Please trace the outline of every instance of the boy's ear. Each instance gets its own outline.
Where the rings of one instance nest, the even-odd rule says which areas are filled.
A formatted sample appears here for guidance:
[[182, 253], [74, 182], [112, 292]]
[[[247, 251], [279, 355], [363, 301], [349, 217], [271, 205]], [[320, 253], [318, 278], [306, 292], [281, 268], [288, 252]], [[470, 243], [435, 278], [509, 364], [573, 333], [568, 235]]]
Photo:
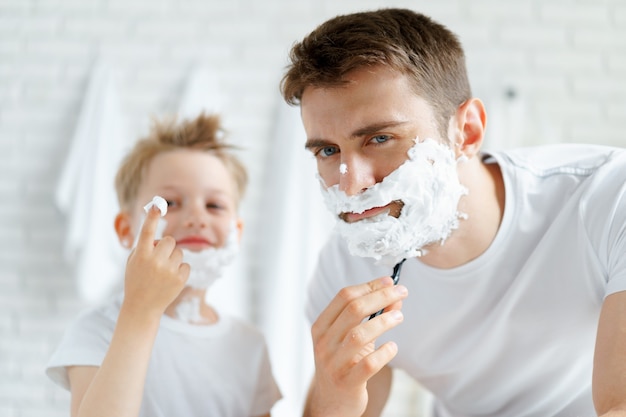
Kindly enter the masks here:
[[238, 236], [238, 243], [242, 242], [241, 241], [243, 232], [244, 224], [243, 220], [241, 218], [237, 218], [236, 223], [237, 232]]
[[454, 136], [454, 140], [457, 146], [458, 153], [457, 158], [461, 154], [465, 155], [467, 158], [471, 158], [479, 152], [484, 139], [486, 124], [486, 113], [484, 105], [480, 99], [476, 98], [471, 98], [460, 105], [454, 118], [456, 125], [454, 126], [456, 133]]
[[114, 222], [114, 227], [120, 243], [124, 248], [131, 249], [134, 241], [134, 236], [132, 232], [130, 216], [127, 212], [121, 212], [116, 215]]

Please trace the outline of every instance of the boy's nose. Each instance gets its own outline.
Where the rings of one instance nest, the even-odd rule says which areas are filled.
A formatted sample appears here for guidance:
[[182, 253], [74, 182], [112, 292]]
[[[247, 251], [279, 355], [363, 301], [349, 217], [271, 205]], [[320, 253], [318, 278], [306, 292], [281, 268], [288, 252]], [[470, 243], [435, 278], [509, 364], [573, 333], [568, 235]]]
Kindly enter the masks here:
[[342, 167], [340, 168], [339, 179], [339, 189], [343, 191], [349, 196], [356, 195], [377, 183], [373, 167], [366, 161], [360, 158], [349, 158], [351, 159], [342, 160]]
[[188, 218], [186, 222], [185, 221], [185, 226], [190, 227], [199, 227], [201, 228], [206, 227], [206, 222], [198, 218]]
[[206, 227], [207, 223], [206, 218], [206, 213], [203, 206], [202, 208], [198, 207], [191, 207], [186, 215], [185, 226], [190, 227]]

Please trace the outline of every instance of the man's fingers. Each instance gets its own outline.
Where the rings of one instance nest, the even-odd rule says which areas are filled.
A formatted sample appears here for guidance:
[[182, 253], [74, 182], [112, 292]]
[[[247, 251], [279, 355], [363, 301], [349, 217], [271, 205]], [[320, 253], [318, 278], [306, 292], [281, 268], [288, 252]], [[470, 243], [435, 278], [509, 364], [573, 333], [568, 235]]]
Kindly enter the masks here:
[[401, 310], [392, 310], [378, 316], [375, 320], [366, 321], [351, 329], [347, 332], [342, 342], [342, 346], [350, 347], [355, 352], [359, 351], [366, 345], [370, 343], [374, 343], [377, 338], [387, 331], [397, 326], [403, 321], [403, 314]]
[[[366, 283], [342, 289], [318, 318], [311, 329], [314, 340], [323, 335], [328, 334], [328, 330], [332, 327], [335, 338], [343, 337], [347, 331], [355, 326], [371, 313], [394, 304], [406, 297], [407, 293], [405, 286], [394, 286], [390, 277], [384, 277]], [[340, 342], [338, 338], [334, 342]]]
[[334, 298], [322, 313], [321, 313], [316, 322], [321, 328], [326, 329], [331, 325], [346, 307], [346, 305], [354, 300], [364, 296], [382, 288], [393, 286], [393, 282], [390, 277], [383, 277], [366, 283], [343, 288]]
[[351, 376], [357, 383], [364, 380], [368, 380], [376, 374], [396, 356], [398, 351], [398, 348], [395, 342], [389, 341], [378, 347], [378, 348], [358, 362]]

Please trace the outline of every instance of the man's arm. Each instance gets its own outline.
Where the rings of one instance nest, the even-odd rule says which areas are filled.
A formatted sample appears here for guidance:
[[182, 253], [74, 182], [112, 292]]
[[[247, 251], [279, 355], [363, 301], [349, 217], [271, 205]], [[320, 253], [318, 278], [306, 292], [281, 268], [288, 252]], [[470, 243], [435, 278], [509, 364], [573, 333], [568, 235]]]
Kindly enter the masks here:
[[596, 410], [601, 417], [626, 417], [626, 290], [607, 296], [603, 304], [598, 327], [594, 360], [593, 383], [593, 397]]
[[[385, 277], [367, 283], [342, 289], [321, 314], [313, 325], [311, 330], [315, 357], [315, 373], [305, 405], [304, 417], [362, 417], [366, 411], [382, 410], [385, 401], [372, 400], [372, 409], [368, 408], [368, 381], [375, 377], [397, 353], [397, 346], [392, 341], [375, 348], [375, 341], [379, 336], [402, 322], [401, 302], [407, 295], [407, 289], [403, 285], [394, 286], [391, 277]], [[376, 384], [389, 375], [384, 370], [379, 379], [373, 379], [370, 389], [385, 392], [384, 384]], [[363, 321], [367, 316], [388, 306], [385, 312], [371, 320]], [[373, 417], [379, 414], [365, 414]]]

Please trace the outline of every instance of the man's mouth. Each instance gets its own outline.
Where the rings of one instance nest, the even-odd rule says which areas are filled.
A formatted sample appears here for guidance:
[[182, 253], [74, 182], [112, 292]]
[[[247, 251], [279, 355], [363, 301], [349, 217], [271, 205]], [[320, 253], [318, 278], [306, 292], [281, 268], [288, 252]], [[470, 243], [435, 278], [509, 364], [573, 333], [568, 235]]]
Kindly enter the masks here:
[[370, 219], [377, 216], [382, 214], [386, 214], [398, 218], [405, 203], [399, 200], [396, 200], [384, 206], [378, 207], [374, 207], [366, 210], [360, 213], [348, 212], [340, 213], [339, 216], [340, 219], [347, 223], [353, 223], [362, 220], [366, 219]]

